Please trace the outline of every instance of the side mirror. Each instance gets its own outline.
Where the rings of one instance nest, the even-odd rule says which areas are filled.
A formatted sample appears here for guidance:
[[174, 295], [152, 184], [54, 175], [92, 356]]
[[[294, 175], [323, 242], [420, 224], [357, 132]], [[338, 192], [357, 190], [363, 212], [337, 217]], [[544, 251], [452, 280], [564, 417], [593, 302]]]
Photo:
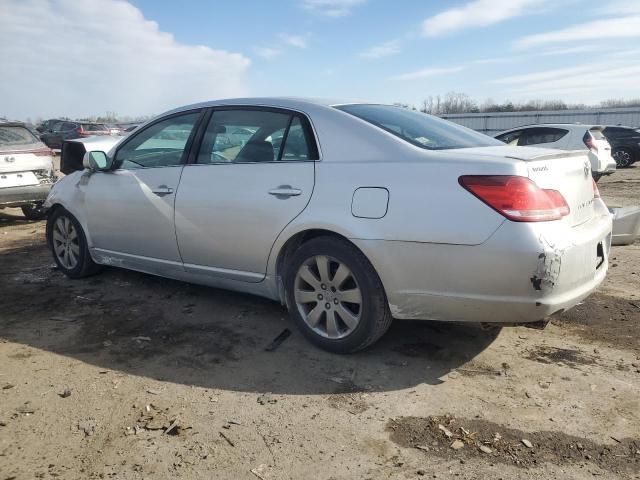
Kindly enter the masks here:
[[105, 152], [101, 151], [89, 151], [84, 154], [83, 159], [83, 167], [92, 171], [105, 171], [110, 169], [112, 165], [111, 159], [107, 156]]

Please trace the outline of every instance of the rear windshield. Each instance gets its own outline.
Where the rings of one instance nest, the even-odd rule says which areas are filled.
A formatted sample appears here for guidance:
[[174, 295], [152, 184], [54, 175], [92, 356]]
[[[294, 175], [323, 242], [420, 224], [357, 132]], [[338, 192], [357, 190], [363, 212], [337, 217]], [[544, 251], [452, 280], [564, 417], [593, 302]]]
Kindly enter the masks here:
[[0, 148], [6, 149], [8, 147], [12, 148], [25, 146], [29, 147], [40, 143], [39, 141], [27, 128], [19, 126], [0, 126]]
[[412, 144], [428, 150], [438, 150], [475, 147], [504, 145], [503, 143], [493, 138], [453, 123], [438, 118], [433, 116], [399, 107], [383, 105], [356, 104], [352, 105], [337, 106], [336, 108], [362, 119], [403, 139]]
[[102, 131], [107, 130], [106, 126], [105, 125], [93, 124], [82, 124], [82, 129], [85, 131]]

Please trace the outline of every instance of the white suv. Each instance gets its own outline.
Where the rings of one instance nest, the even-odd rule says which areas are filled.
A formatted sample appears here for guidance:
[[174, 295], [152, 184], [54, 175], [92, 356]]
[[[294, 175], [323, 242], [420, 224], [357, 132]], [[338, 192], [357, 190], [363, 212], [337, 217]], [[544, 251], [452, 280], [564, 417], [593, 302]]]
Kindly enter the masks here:
[[616, 163], [611, 154], [611, 147], [603, 132], [604, 127], [595, 125], [571, 124], [541, 124], [524, 126], [508, 130], [495, 135], [496, 139], [503, 141], [509, 145], [542, 147], [565, 150], [588, 150], [591, 164], [592, 174], [596, 182], [601, 176], [612, 174], [616, 169]]
[[24, 124], [15, 122], [0, 123], [0, 209], [8, 207], [21, 207], [26, 219], [35, 220], [43, 218], [46, 212], [42, 205], [56, 179], [54, 173], [53, 152], [36, 137]]

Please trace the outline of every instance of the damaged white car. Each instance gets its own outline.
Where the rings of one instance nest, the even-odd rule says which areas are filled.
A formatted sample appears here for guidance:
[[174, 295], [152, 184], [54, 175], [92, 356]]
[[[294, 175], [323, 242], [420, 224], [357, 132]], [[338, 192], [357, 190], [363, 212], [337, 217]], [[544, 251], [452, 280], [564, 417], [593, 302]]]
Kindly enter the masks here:
[[[261, 295], [285, 303], [302, 332], [314, 344], [335, 352], [352, 352], [365, 348], [383, 335], [393, 318], [507, 324], [535, 322], [576, 305], [605, 279], [613, 223], [593, 181], [587, 153], [507, 146], [492, 138], [435, 117], [384, 104], [336, 103], [278, 98], [215, 101], [178, 108], [152, 120], [115, 145], [109, 152], [93, 151], [84, 155], [85, 170], [72, 173], [56, 184], [46, 203], [50, 210], [46, 236], [59, 269], [74, 279], [98, 272], [101, 265], [117, 266], [181, 280]], [[237, 130], [248, 132], [243, 142], [229, 140]]]
[[53, 152], [36, 137], [24, 124], [17, 122], [0, 122], [0, 209], [11, 207], [20, 207], [25, 217], [30, 220], [37, 220], [45, 217], [46, 211], [43, 207], [43, 203], [56, 179], [54, 173]]

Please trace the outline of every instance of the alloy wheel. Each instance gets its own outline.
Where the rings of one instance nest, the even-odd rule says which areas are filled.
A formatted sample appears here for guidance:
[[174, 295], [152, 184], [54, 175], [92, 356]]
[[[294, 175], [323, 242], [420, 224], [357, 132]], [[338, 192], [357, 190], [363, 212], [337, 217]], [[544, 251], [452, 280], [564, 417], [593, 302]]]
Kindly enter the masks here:
[[623, 167], [630, 165], [631, 161], [631, 155], [628, 151], [624, 150], [617, 150], [613, 153], [613, 157], [616, 162], [618, 166]]
[[294, 295], [297, 308], [305, 322], [312, 330], [323, 337], [331, 339], [340, 339], [346, 337], [356, 329], [360, 321], [362, 313], [362, 293], [355, 276], [345, 264], [334, 258], [322, 255], [317, 255], [306, 260], [299, 268], [294, 281]]
[[58, 218], [54, 224], [52, 237], [54, 254], [65, 269], [72, 270], [77, 266], [80, 253], [80, 249], [78, 233], [72, 221], [67, 217], [63, 215]]

